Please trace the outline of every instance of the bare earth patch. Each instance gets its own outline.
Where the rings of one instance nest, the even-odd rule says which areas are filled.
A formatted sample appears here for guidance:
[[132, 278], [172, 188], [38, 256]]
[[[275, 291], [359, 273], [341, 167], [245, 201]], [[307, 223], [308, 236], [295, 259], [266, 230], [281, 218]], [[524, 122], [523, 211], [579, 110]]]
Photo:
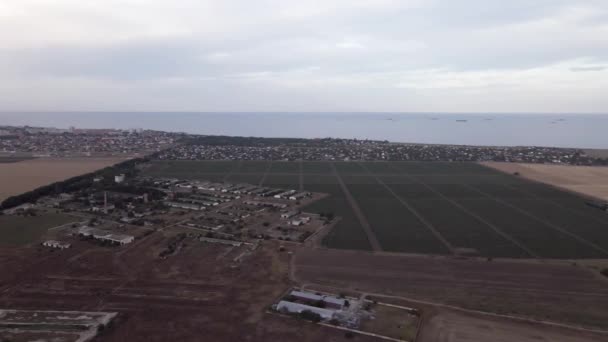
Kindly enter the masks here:
[[542, 182], [581, 194], [608, 201], [608, 167], [575, 166], [567, 165], [558, 165], [536, 164], [514, 163], [486, 162], [480, 164], [511, 174], [518, 172], [523, 177], [536, 181]]
[[51, 183], [63, 180], [110, 166], [125, 160], [118, 158], [42, 158], [10, 163], [0, 163], [0, 202], [11, 196], [17, 195]]
[[505, 320], [498, 320], [482, 319], [473, 315], [467, 315], [446, 310], [435, 315], [426, 321], [417, 341], [422, 342], [484, 342], [488, 341], [499, 342], [540, 342], [544, 341], [575, 342], [593, 342], [605, 339], [601, 336], [569, 331], [565, 329], [543, 328], [525, 323]]

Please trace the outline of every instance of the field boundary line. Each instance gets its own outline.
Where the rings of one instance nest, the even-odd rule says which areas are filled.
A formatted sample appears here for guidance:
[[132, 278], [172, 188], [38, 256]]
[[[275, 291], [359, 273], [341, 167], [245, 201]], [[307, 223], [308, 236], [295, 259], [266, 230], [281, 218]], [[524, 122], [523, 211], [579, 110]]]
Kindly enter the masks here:
[[266, 180], [272, 166], [272, 160], [268, 160], [268, 164], [262, 176], [262, 177], [258, 183], [258, 186], [261, 187], [263, 186]]
[[232, 176], [235, 172], [241, 168], [243, 160], [239, 160], [233, 167], [230, 171], [226, 173], [222, 180], [223, 182], [227, 182], [230, 176]]
[[[577, 216], [591, 219], [603, 225], [608, 225], [608, 221], [605, 221], [595, 216], [590, 216], [583, 213], [579, 211], [564, 205], [558, 203], [552, 200], [541, 196], [532, 192], [516, 187], [511, 184], [501, 184], [502, 186], [531, 196], [535, 198], [551, 204], [555, 206], [568, 211]], [[562, 189], [557, 189], [560, 190]]]
[[483, 191], [470, 184], [463, 184], [464, 186], [473, 190], [504, 205], [509, 207], [524, 215], [549, 227], [563, 234], [567, 235], [576, 240], [603, 253], [603, 254], [608, 255], [608, 251], [599, 246], [594, 243], [587, 240], [573, 233], [568, 231], [563, 228], [549, 222], [531, 213], [526, 210], [505, 201]]
[[363, 229], [366, 234], [373, 251], [381, 251], [382, 248], [366, 217], [364, 215], [361, 209], [348, 188], [344, 182], [342, 178], [338, 172], [333, 162], [330, 163], [334, 175], [338, 181], [339, 184], [356, 217], [357, 217]]
[[414, 214], [419, 221], [423, 223], [430, 232], [449, 250], [451, 254], [455, 255], [457, 254], [454, 248], [451, 244], [434, 226], [404, 199], [400, 196], [389, 186], [369, 170], [366, 166], [361, 163], [358, 163], [369, 175], [375, 179], [377, 183], [381, 185], [405, 207], [413, 214]]
[[[424, 182], [412, 176], [405, 171], [401, 171], [405, 176], [414, 181], [424, 186], [429, 190], [434, 193], [438, 195], [443, 199], [447, 201], [458, 208], [465, 213], [472, 217], [476, 219], [490, 228], [496, 233], [509, 241], [527, 253], [531, 256], [535, 258], [539, 258], [539, 256], [524, 245], [511, 236], [500, 229], [500, 228], [486, 220], [485, 219], [456, 201], [448, 197], [443, 193]], [[394, 166], [389, 164], [389, 166], [394, 168]]]

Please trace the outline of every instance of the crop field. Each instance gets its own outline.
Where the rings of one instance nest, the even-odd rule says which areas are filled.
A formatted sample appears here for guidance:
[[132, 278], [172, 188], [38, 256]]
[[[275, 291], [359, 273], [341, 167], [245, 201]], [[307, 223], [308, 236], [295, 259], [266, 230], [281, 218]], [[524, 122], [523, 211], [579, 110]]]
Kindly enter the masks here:
[[50, 213], [42, 215], [30, 217], [14, 216], [0, 216], [0, 247], [15, 246], [20, 246], [35, 242], [43, 236], [48, 229], [68, 223], [78, 221], [77, 219], [64, 215]]
[[240, 182], [326, 193], [330, 196], [312, 205], [305, 210], [322, 213], [331, 213], [341, 219], [324, 238], [324, 245], [331, 248], [368, 250], [423, 254], [445, 254], [517, 258], [608, 258], [608, 214], [587, 206], [584, 199], [575, 194], [472, 163], [420, 162], [328, 162], [208, 161], [204, 162], [164, 161], [153, 162], [146, 172], [150, 175]]
[[9, 197], [33, 190], [39, 187], [104, 168], [120, 162], [124, 160], [119, 158], [40, 158], [4, 163], [0, 163], [0, 202]]

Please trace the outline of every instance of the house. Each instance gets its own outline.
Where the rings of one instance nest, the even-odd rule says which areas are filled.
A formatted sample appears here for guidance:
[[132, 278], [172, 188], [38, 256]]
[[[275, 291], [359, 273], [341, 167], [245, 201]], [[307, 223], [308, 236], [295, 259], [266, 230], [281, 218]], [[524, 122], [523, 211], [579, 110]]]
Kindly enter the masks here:
[[71, 247], [71, 244], [54, 240], [49, 240], [44, 242], [43, 241], [42, 245], [47, 247], [61, 249], [66, 249]]
[[333, 317], [335, 312], [332, 310], [321, 308], [316, 307], [303, 304], [286, 301], [280, 301], [277, 305], [276, 310], [280, 312], [284, 312], [288, 313], [299, 314], [305, 311], [310, 311], [318, 314], [324, 320], [331, 320]]
[[115, 183], [122, 183], [124, 182], [126, 178], [125, 174], [122, 174], [118, 175], [114, 177]]

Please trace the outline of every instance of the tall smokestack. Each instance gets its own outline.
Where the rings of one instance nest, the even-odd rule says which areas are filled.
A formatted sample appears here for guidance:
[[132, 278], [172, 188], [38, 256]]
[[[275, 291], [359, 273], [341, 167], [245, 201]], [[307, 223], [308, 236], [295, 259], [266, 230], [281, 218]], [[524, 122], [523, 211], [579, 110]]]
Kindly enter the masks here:
[[107, 191], [104, 191], [104, 211], [106, 215], [108, 212], [107, 195]]

